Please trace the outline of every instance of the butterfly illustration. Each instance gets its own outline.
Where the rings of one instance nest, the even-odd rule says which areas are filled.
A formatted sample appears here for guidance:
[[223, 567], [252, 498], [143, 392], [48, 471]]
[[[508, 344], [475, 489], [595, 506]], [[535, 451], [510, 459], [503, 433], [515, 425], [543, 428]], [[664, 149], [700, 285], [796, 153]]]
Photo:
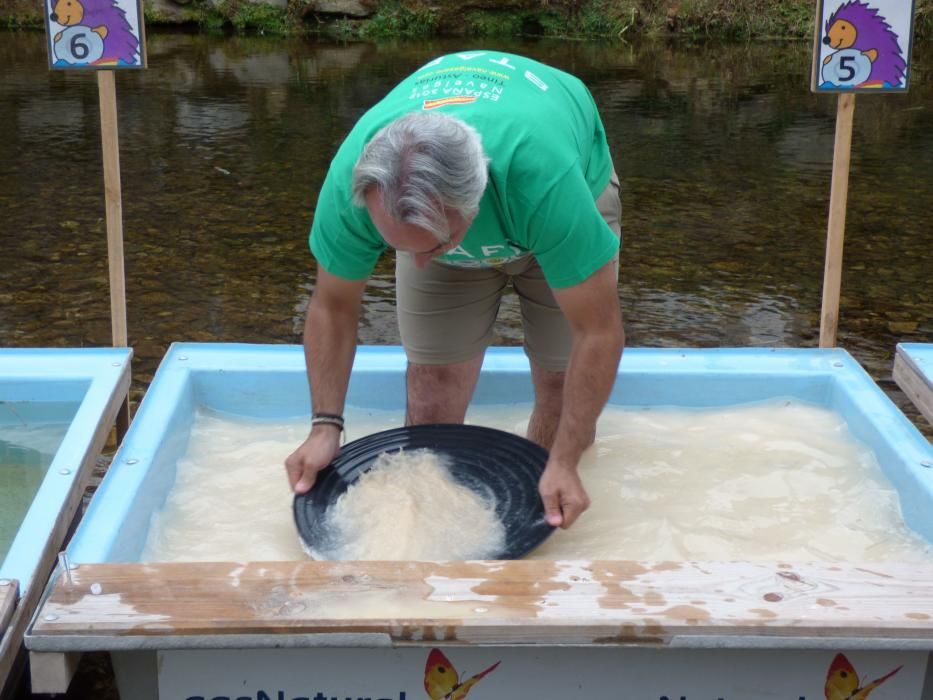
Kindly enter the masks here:
[[461, 681], [457, 670], [440, 650], [435, 648], [431, 650], [426, 663], [424, 685], [427, 694], [431, 700], [461, 700], [466, 697], [471, 689], [485, 676], [494, 670], [501, 662], [497, 662], [485, 670]]
[[901, 670], [902, 666], [899, 666], [885, 675], [862, 686], [853, 666], [844, 654], [838, 653], [835, 657], [828, 671], [825, 686], [825, 700], [866, 700], [870, 693], [885, 681]]

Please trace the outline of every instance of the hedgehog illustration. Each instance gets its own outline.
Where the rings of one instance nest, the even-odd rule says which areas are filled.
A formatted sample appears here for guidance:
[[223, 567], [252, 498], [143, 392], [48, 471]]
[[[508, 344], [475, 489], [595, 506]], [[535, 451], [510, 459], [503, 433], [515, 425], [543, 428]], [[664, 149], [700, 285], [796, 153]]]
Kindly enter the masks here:
[[884, 17], [880, 16], [878, 10], [859, 0], [851, 0], [842, 4], [826, 21], [825, 36], [821, 42], [835, 51], [823, 60], [822, 74], [825, 81], [833, 84], [860, 87], [901, 87], [905, 78], [906, 66], [897, 36]]
[[[73, 36], [77, 28], [85, 28], [97, 36], [91, 36], [93, 46], [88, 56], [88, 43], [78, 43], [74, 40], [60, 52], [56, 50], [57, 55], [68, 63], [121, 64], [133, 65], [139, 63], [139, 41], [133, 33], [125, 12], [114, 0], [52, 0], [53, 4], [50, 20], [67, 28], [55, 36], [56, 45], [63, 40]], [[85, 47], [83, 51], [77, 53], [73, 50], [76, 45]]]

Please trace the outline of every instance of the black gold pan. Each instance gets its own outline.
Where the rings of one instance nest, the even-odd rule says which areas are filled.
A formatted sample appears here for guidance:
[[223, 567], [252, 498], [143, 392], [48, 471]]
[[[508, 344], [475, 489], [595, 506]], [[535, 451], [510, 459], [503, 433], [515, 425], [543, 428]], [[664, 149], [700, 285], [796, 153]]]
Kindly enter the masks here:
[[538, 482], [547, 462], [548, 452], [539, 445], [512, 433], [481, 426], [453, 424], [431, 424], [392, 429], [372, 434], [346, 444], [333, 462], [320, 472], [312, 491], [294, 498], [294, 518], [304, 547], [313, 558], [324, 558], [320, 553], [336, 549], [326, 525], [327, 509], [364, 473], [369, 470], [379, 454], [401, 450], [429, 449], [441, 455], [453, 478], [459, 483], [472, 489], [488, 502], [495, 504], [495, 510], [506, 530], [504, 550], [490, 559], [519, 559], [539, 546], [555, 529], [547, 523], [538, 490]]

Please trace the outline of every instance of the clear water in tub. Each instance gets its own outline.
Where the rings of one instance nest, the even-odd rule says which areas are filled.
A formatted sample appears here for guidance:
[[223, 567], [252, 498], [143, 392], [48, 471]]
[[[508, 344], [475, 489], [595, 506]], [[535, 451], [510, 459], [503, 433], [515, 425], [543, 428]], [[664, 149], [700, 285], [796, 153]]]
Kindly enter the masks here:
[[68, 424], [44, 424], [27, 423], [18, 425], [0, 424], [0, 562], [4, 559], [37, 492], [68, 428]]

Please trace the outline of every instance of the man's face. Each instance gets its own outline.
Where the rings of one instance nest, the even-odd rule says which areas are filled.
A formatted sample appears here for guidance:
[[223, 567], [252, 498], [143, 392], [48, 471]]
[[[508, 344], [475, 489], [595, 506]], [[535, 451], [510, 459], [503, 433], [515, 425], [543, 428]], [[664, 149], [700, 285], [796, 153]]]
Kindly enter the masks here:
[[434, 235], [425, 229], [413, 224], [398, 222], [387, 213], [383, 205], [382, 193], [372, 186], [365, 195], [366, 206], [373, 223], [387, 244], [396, 250], [411, 255], [416, 268], [423, 268], [430, 260], [443, 254], [454, 248], [462, 242], [472, 221], [461, 216], [457, 211], [447, 209], [447, 215], [451, 236], [447, 243], [440, 243]]

